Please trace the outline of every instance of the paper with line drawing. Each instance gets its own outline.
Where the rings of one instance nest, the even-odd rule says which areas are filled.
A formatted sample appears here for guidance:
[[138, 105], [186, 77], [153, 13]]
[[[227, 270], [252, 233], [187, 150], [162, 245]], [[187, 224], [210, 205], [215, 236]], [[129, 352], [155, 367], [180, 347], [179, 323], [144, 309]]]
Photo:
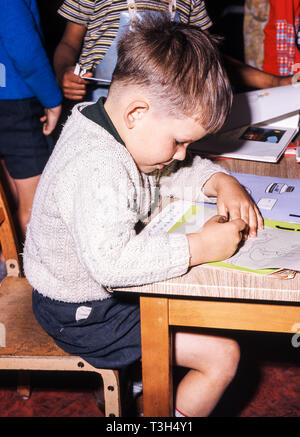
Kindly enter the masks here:
[[[258, 234], [256, 238], [248, 238], [242, 245], [236, 254], [224, 261], [232, 265], [256, 270], [267, 269], [288, 269], [300, 271], [300, 232], [282, 230], [265, 226], [263, 231], [258, 230]], [[206, 221], [217, 213], [216, 207], [206, 207], [201, 204], [194, 205], [194, 212], [189, 214], [193, 203], [177, 201], [165, 208], [144, 230], [150, 233], [163, 232], [190, 233], [197, 232]]]
[[292, 231], [285, 231], [277, 229], [265, 227], [263, 231], [258, 230], [258, 236], [255, 238], [249, 238], [234, 256], [233, 256], [225, 261], [229, 263], [238, 266], [242, 266], [253, 269], [276, 268], [283, 268], [300, 271], [300, 235]]
[[[235, 255], [224, 261], [233, 265], [258, 270], [269, 268], [282, 268], [294, 270], [300, 270], [300, 234], [292, 231], [286, 231], [272, 228], [265, 226], [263, 231], [258, 230], [257, 238], [248, 238]], [[179, 232], [190, 233], [198, 230], [202, 219], [202, 225], [211, 217], [216, 214], [216, 209], [205, 208], [201, 214], [200, 210], [193, 219], [189, 220], [172, 232]]]

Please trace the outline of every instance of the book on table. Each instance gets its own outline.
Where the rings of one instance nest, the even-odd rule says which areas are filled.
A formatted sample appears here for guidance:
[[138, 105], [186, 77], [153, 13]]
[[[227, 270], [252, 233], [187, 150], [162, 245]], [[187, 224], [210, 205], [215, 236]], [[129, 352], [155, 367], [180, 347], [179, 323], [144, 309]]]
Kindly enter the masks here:
[[194, 153], [203, 155], [224, 157], [231, 158], [276, 163], [282, 155], [299, 130], [300, 88], [289, 84], [288, 86], [237, 94], [234, 98], [231, 112], [227, 121], [223, 127], [218, 133], [209, 135], [189, 146], [190, 150]]

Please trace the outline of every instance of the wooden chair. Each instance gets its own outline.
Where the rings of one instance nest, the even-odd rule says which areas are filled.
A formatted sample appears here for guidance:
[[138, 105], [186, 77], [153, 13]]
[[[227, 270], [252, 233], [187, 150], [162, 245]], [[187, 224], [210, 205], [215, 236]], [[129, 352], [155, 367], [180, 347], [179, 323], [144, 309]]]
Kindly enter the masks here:
[[[26, 379], [32, 371], [78, 371], [95, 372], [103, 380], [105, 408], [105, 417], [117, 417], [121, 415], [120, 392], [119, 375], [117, 371], [108, 369], [97, 369], [78, 356], [73, 356], [61, 350], [52, 339], [40, 326], [33, 315], [31, 303], [32, 288], [26, 279], [21, 275], [20, 259], [18, 254], [16, 233], [3, 187], [0, 181], [0, 242], [7, 269], [7, 275], [0, 284], [0, 370], [17, 370], [20, 377], [21, 384], [18, 391], [24, 397], [28, 398], [30, 394], [30, 389]], [[101, 387], [101, 379], [98, 386]]]

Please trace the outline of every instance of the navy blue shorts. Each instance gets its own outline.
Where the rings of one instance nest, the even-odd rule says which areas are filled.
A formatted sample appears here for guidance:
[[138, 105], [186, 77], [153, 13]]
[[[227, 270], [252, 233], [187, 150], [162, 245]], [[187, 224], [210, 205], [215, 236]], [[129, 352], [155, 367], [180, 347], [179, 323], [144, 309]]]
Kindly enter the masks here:
[[44, 115], [43, 107], [36, 98], [29, 98], [17, 100], [0, 100], [0, 157], [4, 159], [5, 165], [11, 177], [15, 179], [23, 179], [39, 175], [41, 174], [50, 156], [49, 143], [49, 138], [43, 135], [40, 117]]
[[94, 301], [77, 304], [61, 302], [47, 298], [34, 290], [32, 300], [35, 317], [46, 332], [51, 335], [58, 346], [68, 353], [79, 356], [97, 368], [122, 369], [137, 361], [141, 356], [140, 315], [138, 300], [134, 296], [130, 301], [127, 297], [118, 299], [114, 297], [99, 301]]

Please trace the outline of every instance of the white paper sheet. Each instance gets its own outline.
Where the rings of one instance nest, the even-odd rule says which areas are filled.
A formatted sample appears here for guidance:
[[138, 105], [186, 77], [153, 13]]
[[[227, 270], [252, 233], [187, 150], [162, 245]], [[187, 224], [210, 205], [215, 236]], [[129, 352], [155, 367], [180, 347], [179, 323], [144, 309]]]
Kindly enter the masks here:
[[258, 231], [258, 236], [255, 238], [249, 238], [234, 256], [233, 256], [225, 261], [236, 266], [241, 266], [253, 269], [278, 268], [283, 268], [300, 271], [300, 236], [296, 232], [290, 231], [285, 231], [277, 229], [265, 227], [264, 231]]
[[283, 115], [292, 113], [300, 109], [300, 83], [290, 85], [252, 91], [243, 93], [235, 94], [233, 100], [232, 109], [227, 121], [220, 132], [234, 129], [238, 127], [260, 123], [279, 117]]
[[[236, 266], [258, 270], [265, 269], [279, 269], [283, 268], [300, 271], [300, 232], [292, 231], [286, 231], [265, 226], [263, 231], [259, 230], [257, 238], [249, 238], [245, 241], [236, 254], [224, 261], [228, 263]], [[186, 234], [196, 232], [201, 228], [206, 221], [217, 213], [215, 207], [206, 207], [202, 204], [197, 204], [198, 210], [195, 214], [189, 214], [188, 212], [193, 204], [189, 202], [176, 201], [169, 205], [146, 227], [144, 231], [150, 234], [169, 231], [173, 232]], [[181, 218], [186, 214], [185, 219]]]

